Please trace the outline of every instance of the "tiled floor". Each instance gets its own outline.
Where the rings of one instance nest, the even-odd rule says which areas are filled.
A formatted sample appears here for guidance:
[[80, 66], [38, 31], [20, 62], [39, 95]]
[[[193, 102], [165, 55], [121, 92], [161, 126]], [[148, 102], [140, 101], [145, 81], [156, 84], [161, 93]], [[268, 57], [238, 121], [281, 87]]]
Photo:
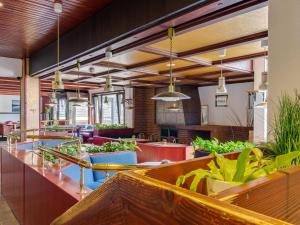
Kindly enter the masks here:
[[17, 221], [12, 212], [8, 206], [6, 202], [2, 197], [0, 194], [0, 225], [19, 225], [18, 221]]

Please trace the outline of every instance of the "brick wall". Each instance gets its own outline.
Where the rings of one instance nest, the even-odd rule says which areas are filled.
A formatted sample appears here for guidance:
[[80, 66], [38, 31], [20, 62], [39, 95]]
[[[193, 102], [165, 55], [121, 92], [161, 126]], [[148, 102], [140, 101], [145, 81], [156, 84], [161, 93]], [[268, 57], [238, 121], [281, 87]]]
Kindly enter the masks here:
[[158, 125], [156, 123], [156, 105], [155, 101], [150, 99], [155, 95], [155, 89], [153, 88], [135, 88], [134, 91], [134, 124], [135, 132], [140, 132], [144, 133], [147, 135], [155, 134], [153, 135], [159, 136], [160, 134], [160, 129]]

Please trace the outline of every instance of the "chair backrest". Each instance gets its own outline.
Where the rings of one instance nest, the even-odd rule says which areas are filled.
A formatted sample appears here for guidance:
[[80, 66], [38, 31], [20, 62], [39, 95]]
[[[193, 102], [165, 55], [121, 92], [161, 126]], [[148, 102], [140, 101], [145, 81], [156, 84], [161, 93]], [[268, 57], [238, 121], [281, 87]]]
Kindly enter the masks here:
[[[91, 160], [92, 164], [98, 164], [96, 163], [103, 164], [115, 164], [132, 165], [137, 164], [137, 159], [136, 152], [126, 151], [122, 152], [117, 152], [100, 154], [90, 155]], [[106, 179], [105, 178], [105, 173], [103, 172], [94, 172], [96, 171], [93, 172], [94, 176], [94, 181]], [[113, 172], [110, 172], [109, 174], [110, 176], [116, 173]]]
[[169, 138], [168, 136], [168, 141], [171, 143], [176, 143], [176, 138], [172, 136], [170, 136]]

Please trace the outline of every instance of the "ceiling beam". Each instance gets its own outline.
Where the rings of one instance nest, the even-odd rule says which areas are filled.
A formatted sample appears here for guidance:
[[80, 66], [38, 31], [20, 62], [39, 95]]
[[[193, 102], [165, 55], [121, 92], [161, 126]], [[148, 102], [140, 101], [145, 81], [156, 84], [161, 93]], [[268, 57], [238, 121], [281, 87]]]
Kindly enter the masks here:
[[[112, 49], [113, 55], [119, 55], [139, 48], [142, 46], [146, 46], [159, 41], [165, 39], [166, 35], [166, 28], [171, 23], [173, 24], [177, 34], [180, 34], [224, 20], [256, 9], [266, 6], [268, 1], [266, 0], [224, 0], [222, 5], [217, 1], [207, 1], [205, 5], [198, 4], [198, 7], [186, 8], [185, 12], [181, 14], [172, 15], [173, 18], [168, 22], [166, 16], [163, 21], [153, 23], [149, 29], [148, 24], [143, 26], [143, 29], [135, 29], [135, 33], [131, 33], [118, 38], [110, 38], [111, 41], [107, 42], [103, 45], [100, 41], [97, 41], [97, 47], [78, 55], [78, 49], [75, 54], [68, 54], [73, 57], [64, 60], [62, 63], [61, 70], [66, 71], [74, 69], [76, 66], [76, 58], [86, 57], [81, 62], [82, 65], [87, 65], [105, 58], [104, 50], [108, 48]], [[49, 46], [42, 50], [37, 54], [35, 54], [34, 60], [30, 60], [31, 66], [35, 65], [40, 68], [30, 69], [35, 73], [32, 75], [48, 75], [55, 70], [55, 65], [48, 66], [52, 59], [48, 58], [49, 48], [53, 48], [53, 46]], [[68, 49], [67, 44], [63, 47], [71, 51], [72, 48]], [[88, 39], [86, 45], [91, 45], [89, 44], [90, 39]], [[101, 37], [104, 35], [93, 35], [97, 37]], [[76, 41], [78, 38], [78, 31], [76, 34]], [[88, 36], [85, 31], [83, 35]], [[76, 45], [71, 45], [74, 47], [80, 47]], [[37, 64], [35, 61], [41, 61]], [[73, 36], [68, 35], [71, 39]], [[172, 5], [174, 5], [174, 1], [172, 1]], [[43, 60], [49, 62], [41, 62]], [[140, 10], [135, 10], [134, 13]], [[72, 42], [65, 42], [66, 43], [74, 43]], [[85, 26], [89, 28], [91, 26]], [[123, 16], [122, 12], [120, 15]]]
[[228, 48], [247, 43], [258, 41], [264, 39], [266, 39], [268, 36], [268, 31], [263, 31], [258, 33], [257, 33], [241, 37], [222, 42], [206, 46], [190, 50], [178, 53], [178, 57], [185, 57], [202, 54], [209, 52], [215, 51]]
[[[253, 82], [254, 80], [254, 78], [249, 78], [241, 80], [236, 80], [226, 81], [226, 84], [233, 84], [242, 83]], [[218, 82], [209, 82], [211, 83], [201, 84], [201, 82], [198, 86], [200, 87], [213, 86], [214, 86], [218, 84]]]
[[[241, 61], [248, 60], [256, 58], [263, 57], [268, 55], [268, 51], [262, 51], [264, 52], [260, 52], [252, 54], [251, 54], [235, 57], [224, 59], [222, 61], [223, 64], [235, 62]], [[213, 65], [219, 65], [221, 64], [221, 60], [217, 60], [212, 62]]]

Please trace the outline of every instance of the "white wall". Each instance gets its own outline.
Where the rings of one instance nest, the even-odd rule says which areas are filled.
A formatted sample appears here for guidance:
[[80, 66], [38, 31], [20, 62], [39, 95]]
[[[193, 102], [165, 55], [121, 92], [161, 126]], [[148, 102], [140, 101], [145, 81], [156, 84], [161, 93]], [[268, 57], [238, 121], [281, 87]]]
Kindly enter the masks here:
[[[208, 120], [210, 125], [238, 125], [247, 126], [247, 119], [248, 97], [248, 91], [253, 89], [253, 81], [248, 83], [234, 84], [228, 84], [226, 85], [228, 92], [228, 107], [215, 107], [215, 94], [217, 86], [213, 86], [201, 87], [198, 88], [200, 97], [201, 105], [208, 105], [209, 111], [209, 116]], [[234, 121], [241, 120], [241, 124]]]
[[22, 60], [20, 59], [8, 58], [4, 57], [0, 57], [0, 76], [3, 77], [20, 77], [22, 74]]
[[[12, 111], [12, 100], [20, 100], [20, 96], [8, 95], [0, 95], [0, 122], [13, 121], [15, 122], [20, 121], [20, 114], [10, 114]], [[9, 113], [7, 114], [2, 114], [4, 113]]]
[[271, 128], [273, 121], [274, 115], [276, 112], [278, 102], [278, 98], [283, 92], [294, 96], [294, 92], [296, 89], [300, 92], [300, 77], [299, 73], [300, 57], [300, 0], [289, 0], [285, 1], [279, 0], [270, 0], [269, 3], [269, 74], [268, 113], [268, 124]]

